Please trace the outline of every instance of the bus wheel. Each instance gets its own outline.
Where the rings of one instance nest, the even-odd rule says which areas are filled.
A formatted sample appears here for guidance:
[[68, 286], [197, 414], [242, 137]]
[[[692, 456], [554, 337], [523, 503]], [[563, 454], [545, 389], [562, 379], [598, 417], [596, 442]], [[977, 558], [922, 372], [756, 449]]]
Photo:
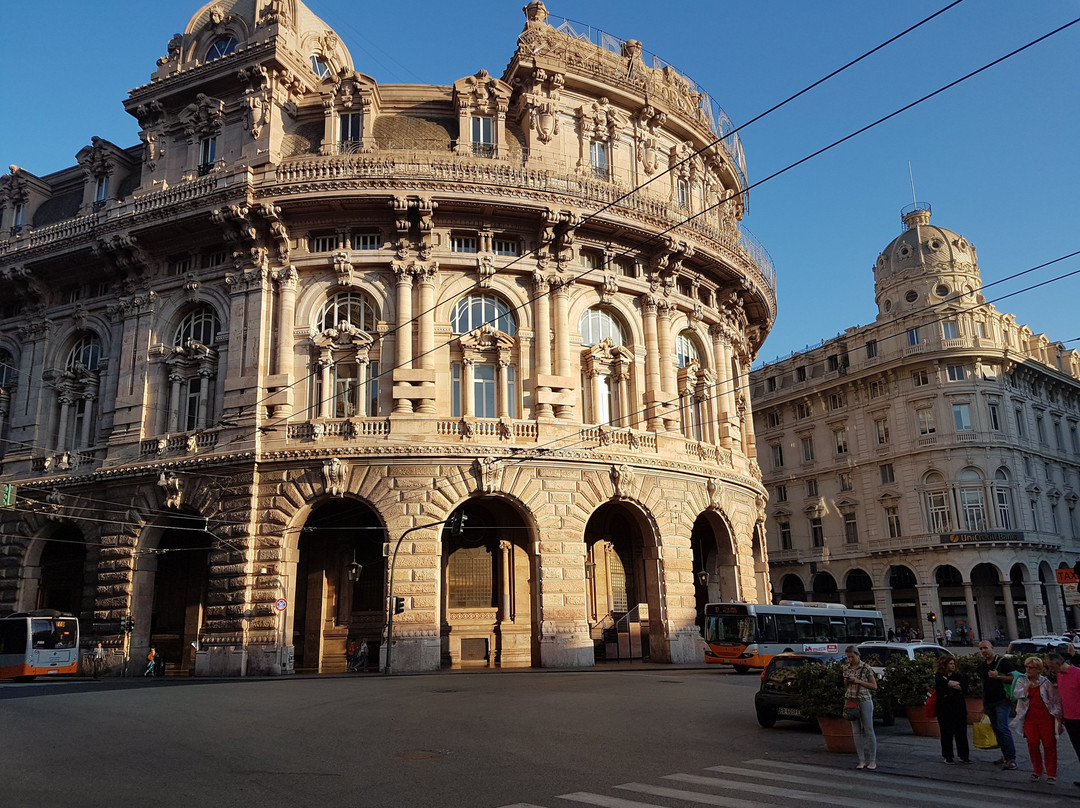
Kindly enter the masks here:
[[734, 669], [737, 674], [745, 675], [750, 673], [752, 669], [748, 666], [740, 665], [734, 665]]
[[773, 728], [777, 719], [777, 713], [775, 708], [763, 707], [758, 707], [756, 711], [758, 723], [765, 728]]
[[27, 675], [23, 676], [19, 676], [13, 677], [13, 681], [20, 682], [30, 682], [36, 679], [36, 675]]

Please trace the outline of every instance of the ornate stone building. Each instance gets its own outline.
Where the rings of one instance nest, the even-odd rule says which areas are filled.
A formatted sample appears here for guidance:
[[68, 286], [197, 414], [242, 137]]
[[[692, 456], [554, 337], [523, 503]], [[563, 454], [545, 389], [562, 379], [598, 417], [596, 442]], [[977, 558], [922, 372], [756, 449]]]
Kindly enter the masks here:
[[[139, 144], [123, 148], [94, 137], [71, 168], [40, 178], [16, 166], [0, 180], [0, 370], [4, 482], [18, 486], [14, 505], [0, 512], [0, 613], [39, 607], [76, 611], [86, 636], [139, 660], [154, 645], [172, 670], [243, 675], [279, 670], [341, 671], [350, 638], [384, 652], [391, 557], [400, 542], [391, 593], [405, 602], [393, 623], [395, 669], [426, 670], [446, 666], [588, 666], [608, 651], [677, 662], [703, 658], [695, 622], [706, 600], [758, 597], [770, 591], [764, 548], [764, 501], [748, 400], [733, 383], [754, 358], [775, 317], [775, 278], [766, 253], [743, 230], [745, 167], [740, 145], [703, 90], [629, 41], [590, 42], [534, 2], [502, 77], [481, 70], [444, 86], [382, 85], [356, 69], [342, 40], [298, 0], [222, 0], [200, 9], [124, 106], [139, 121]], [[458, 512], [468, 519], [456, 536], [440, 524]], [[129, 638], [119, 628], [129, 613], [136, 623]]]
[[903, 215], [904, 231], [879, 255], [874, 270], [878, 317], [873, 325], [852, 328], [815, 349], [757, 369], [750, 375], [757, 431], [761, 437], [764, 478], [770, 493], [767, 522], [768, 552], [778, 597], [838, 601], [878, 608], [897, 629], [906, 624], [930, 637], [929, 611], [942, 617], [936, 628], [991, 636], [997, 627], [1011, 637], [1066, 629], [1067, 617], [1055, 569], [1073, 566], [1080, 556], [1080, 354], [1024, 326], [985, 301], [974, 246], [955, 232], [930, 224], [929, 206], [914, 206]]

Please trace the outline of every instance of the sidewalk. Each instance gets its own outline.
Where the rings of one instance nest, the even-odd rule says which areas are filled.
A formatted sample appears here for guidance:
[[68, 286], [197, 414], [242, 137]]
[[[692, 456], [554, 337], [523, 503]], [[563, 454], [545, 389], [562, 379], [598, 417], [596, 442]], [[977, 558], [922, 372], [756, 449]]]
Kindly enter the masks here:
[[[1023, 791], [1027, 793], [1041, 793], [1080, 800], [1080, 788], [1073, 783], [1080, 780], [1080, 762], [1066, 734], [1058, 737], [1058, 776], [1056, 785], [1047, 785], [1045, 773], [1039, 783], [1030, 782], [1032, 768], [1024, 738], [1017, 739], [1017, 770], [1004, 771], [992, 762], [1001, 758], [999, 749], [986, 750], [971, 748], [972, 765], [943, 763], [939, 739], [935, 737], [914, 736], [907, 721], [900, 718], [893, 727], [875, 726], [878, 743], [878, 771], [893, 775], [908, 776], [922, 780], [938, 780], [953, 784], [962, 783]], [[855, 756], [829, 753], [822, 743], [818, 746], [809, 744], [801, 756], [793, 750], [785, 750], [785, 759], [841, 768], [854, 766]]]

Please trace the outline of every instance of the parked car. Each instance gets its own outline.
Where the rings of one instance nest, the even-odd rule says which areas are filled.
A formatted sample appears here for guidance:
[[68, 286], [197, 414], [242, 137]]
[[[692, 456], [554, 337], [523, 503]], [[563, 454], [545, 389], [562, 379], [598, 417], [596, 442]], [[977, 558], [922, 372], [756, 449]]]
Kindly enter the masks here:
[[934, 643], [916, 642], [903, 643], [899, 642], [880, 642], [872, 641], [859, 644], [857, 647], [862, 658], [871, 668], [877, 677], [881, 677], [890, 659], [899, 654], [913, 660], [917, 654], [931, 653], [938, 657], [953, 656], [952, 652], [943, 646]]
[[1020, 656], [1033, 655], [1042, 655], [1054, 652], [1065, 653], [1067, 646], [1073, 642], [1070, 638], [1059, 635], [1038, 635], [1030, 638], [1013, 640], [1009, 645], [1006, 651], [1006, 655], [1016, 655]]
[[844, 655], [801, 652], [786, 652], [774, 656], [761, 674], [761, 682], [754, 700], [758, 723], [763, 727], [770, 728], [780, 719], [807, 721], [810, 718], [801, 711], [799, 690], [795, 673], [800, 667], [810, 664], [824, 665], [829, 662], [844, 660]]

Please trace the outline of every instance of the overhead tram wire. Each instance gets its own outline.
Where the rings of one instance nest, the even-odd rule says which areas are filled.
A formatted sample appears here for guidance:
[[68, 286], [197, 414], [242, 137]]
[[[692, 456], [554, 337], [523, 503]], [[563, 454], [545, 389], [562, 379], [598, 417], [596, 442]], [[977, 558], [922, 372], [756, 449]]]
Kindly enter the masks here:
[[[749, 185], [736, 196], [748, 193], [752, 189], [778, 177], [799, 166], [876, 127], [1007, 60], [1021, 53], [1080, 22], [1080, 18], [1076, 18], [966, 74], [874, 121]], [[568, 282], [573, 282], [609, 265], [616, 260], [627, 256], [681, 226], [717, 208], [723, 201], [709, 206], [654, 234], [644, 241], [621, 252], [599, 266], [588, 269], [572, 277]], [[377, 380], [399, 368], [393, 365], [371, 379], [354, 383], [349, 389], [363, 389], [371, 381]], [[454, 341], [450, 340], [439, 345], [426, 352], [412, 356], [413, 360], [442, 349]], [[509, 309], [509, 311], [520, 311], [531, 304], [543, 294], [530, 298], [524, 303]], [[271, 428], [287, 422], [284, 417], [271, 422], [263, 428]], [[310, 411], [323, 402], [319, 401], [303, 409], [301, 413]], [[497, 317], [480, 324], [487, 325], [497, 322]], [[239, 435], [232, 443], [247, 438]], [[294, 386], [299, 383], [299, 379], [288, 386]]]
[[[584, 217], [578, 227], [634, 195], [656, 180], [675, 170], [689, 161], [817, 87], [939, 16], [964, 1], [954, 0], [952, 2], [819, 79], [724, 135], [714, 139], [682, 160], [675, 163]], [[417, 313], [405, 323], [394, 326], [376, 337], [380, 341], [384, 341], [385, 337], [395, 333], [405, 325], [415, 323], [433, 309]], [[498, 271], [506, 270], [555, 242], [551, 241], [542, 243], [532, 250], [514, 258]], [[249, 405], [242, 405], [234, 417], [239, 417], [246, 409], [256, 408], [270, 400], [276, 394], [269, 394], [259, 401]], [[571, 283], [607, 266], [609, 261], [573, 276]], [[630, 249], [637, 250], [672, 230], [673, 226]], [[393, 365], [373, 378], [377, 380], [400, 367]], [[516, 311], [532, 304], [538, 298], [534, 297], [509, 311]], [[363, 388], [371, 380], [363, 380], [351, 385], [350, 390]], [[289, 389], [299, 384], [302, 380], [298, 379], [281, 389]], [[749, 187], [730, 198], [734, 199], [745, 196]], [[300, 411], [305, 412], [324, 402], [319, 401]], [[625, 250], [614, 258], [624, 258], [631, 250]], [[690, 217], [675, 226], [680, 226], [696, 217]], [[306, 379], [314, 376], [314, 370], [302, 378]], [[438, 350], [451, 343], [445, 343], [432, 349]], [[701, 213], [714, 209], [717, 205], [713, 205]], [[474, 183], [481, 186], [487, 183]]]

